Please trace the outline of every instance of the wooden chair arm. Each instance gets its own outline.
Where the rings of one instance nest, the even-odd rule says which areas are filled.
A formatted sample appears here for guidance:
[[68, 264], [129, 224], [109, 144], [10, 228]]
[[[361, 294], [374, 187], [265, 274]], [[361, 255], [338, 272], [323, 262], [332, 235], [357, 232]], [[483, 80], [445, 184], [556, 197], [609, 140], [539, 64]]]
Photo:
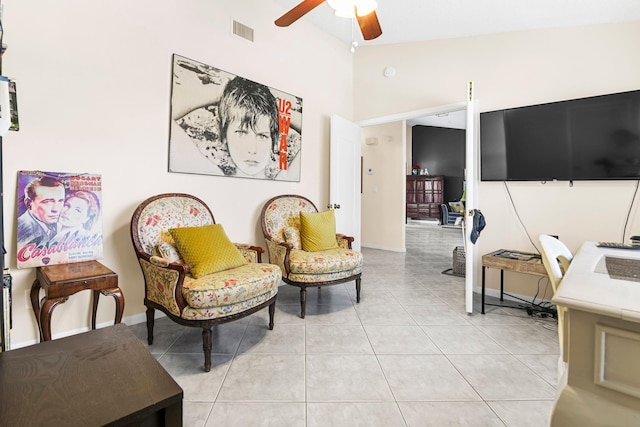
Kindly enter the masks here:
[[268, 239], [266, 241], [269, 252], [269, 257], [270, 263], [278, 265], [283, 271], [283, 275], [286, 277], [290, 274], [290, 253], [293, 248], [293, 244], [286, 242], [278, 242]]
[[344, 235], [344, 234], [337, 233], [337, 238], [339, 246], [344, 247], [346, 246], [347, 249], [352, 249], [352, 242], [355, 240], [354, 237]]
[[233, 243], [240, 251], [245, 259], [250, 262], [258, 263], [262, 263], [262, 253], [264, 253], [264, 248], [257, 246], [253, 246], [248, 244], [240, 243]]
[[182, 294], [183, 283], [186, 275], [190, 269], [187, 264], [172, 263], [166, 266], [157, 264], [159, 257], [139, 256], [139, 261], [142, 268], [145, 284], [145, 297], [150, 300], [167, 308], [173, 315], [180, 316], [187, 305]]
[[173, 264], [164, 258], [157, 256], [152, 256], [149, 258], [149, 262], [158, 267], [167, 268], [175, 270], [182, 274], [186, 274], [190, 272], [190, 266], [187, 264], [173, 262]]

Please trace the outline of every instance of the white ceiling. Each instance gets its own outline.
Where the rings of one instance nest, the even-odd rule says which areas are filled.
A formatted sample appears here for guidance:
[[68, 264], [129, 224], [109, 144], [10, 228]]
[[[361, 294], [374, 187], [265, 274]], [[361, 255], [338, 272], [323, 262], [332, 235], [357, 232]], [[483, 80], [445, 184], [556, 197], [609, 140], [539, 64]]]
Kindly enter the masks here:
[[[360, 46], [390, 44], [477, 35], [533, 29], [549, 28], [640, 20], [640, 0], [376, 0], [378, 4], [377, 13], [383, 33], [380, 37], [371, 41], [364, 41], [354, 20], [334, 16], [333, 11], [326, 2], [317, 7], [302, 18], [331, 34], [349, 45], [355, 40]], [[282, 14], [301, 2], [301, 0], [273, 0], [283, 6]], [[274, 21], [280, 16], [268, 17]]]

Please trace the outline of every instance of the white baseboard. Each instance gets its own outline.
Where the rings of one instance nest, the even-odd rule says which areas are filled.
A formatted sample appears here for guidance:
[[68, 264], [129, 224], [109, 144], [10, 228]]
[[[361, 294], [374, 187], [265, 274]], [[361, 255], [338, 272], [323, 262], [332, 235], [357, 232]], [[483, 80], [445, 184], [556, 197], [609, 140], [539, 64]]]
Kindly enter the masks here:
[[371, 244], [361, 243], [361, 247], [364, 247], [374, 249], [389, 251], [403, 253], [407, 252], [405, 248], [393, 248], [384, 246], [376, 245]]
[[[141, 313], [126, 317], [122, 319], [122, 323], [129, 325], [133, 325], [146, 322], [146, 311]], [[55, 334], [52, 335], [52, 339], [57, 339], [90, 331], [90, 326], [87, 327], [70, 330]], [[16, 349], [33, 345], [39, 343], [39, 340], [33, 339], [16, 343], [12, 342], [11, 345], [11, 349]], [[113, 320], [96, 324], [96, 329], [107, 327], [113, 325]], [[156, 319], [166, 317], [165, 314], [158, 310], [155, 310], [155, 314], [154, 316]]]

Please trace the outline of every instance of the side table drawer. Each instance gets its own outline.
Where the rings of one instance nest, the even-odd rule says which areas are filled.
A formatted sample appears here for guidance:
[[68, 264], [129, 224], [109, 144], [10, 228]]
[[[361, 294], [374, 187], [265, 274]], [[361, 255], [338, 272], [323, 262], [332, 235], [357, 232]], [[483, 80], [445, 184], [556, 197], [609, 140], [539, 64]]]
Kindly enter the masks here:
[[118, 288], [118, 276], [114, 273], [112, 275], [70, 280], [69, 281], [49, 283], [40, 281], [43, 288], [47, 287], [47, 294], [49, 299], [57, 298], [71, 295], [83, 290], [101, 290], [114, 288]]

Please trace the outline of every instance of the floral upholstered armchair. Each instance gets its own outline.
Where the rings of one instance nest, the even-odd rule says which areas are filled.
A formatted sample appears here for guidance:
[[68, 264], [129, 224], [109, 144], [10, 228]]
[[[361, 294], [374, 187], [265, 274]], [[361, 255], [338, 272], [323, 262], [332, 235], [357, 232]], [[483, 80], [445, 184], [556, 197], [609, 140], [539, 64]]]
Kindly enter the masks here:
[[131, 235], [134, 248], [144, 277], [148, 340], [149, 345], [153, 344], [154, 310], [159, 309], [174, 321], [182, 325], [203, 328], [204, 369], [208, 372], [211, 367], [212, 328], [214, 325], [240, 319], [265, 307], [269, 307], [269, 329], [273, 329], [273, 324], [277, 292], [281, 279], [281, 272], [279, 266], [261, 263], [262, 248], [258, 247], [231, 243], [205, 203], [196, 197], [186, 194], [160, 194], [143, 201], [134, 212], [131, 222]]
[[306, 288], [323, 286], [355, 281], [356, 287], [356, 301], [360, 303], [361, 277], [363, 258], [361, 253], [350, 248], [354, 238], [335, 233], [335, 221], [332, 211], [319, 212], [314, 204], [307, 198], [297, 195], [281, 195], [268, 200], [263, 207], [261, 215], [261, 224], [269, 255], [270, 262], [279, 266], [282, 271], [284, 283], [300, 288], [301, 317], [305, 318], [306, 306]]

